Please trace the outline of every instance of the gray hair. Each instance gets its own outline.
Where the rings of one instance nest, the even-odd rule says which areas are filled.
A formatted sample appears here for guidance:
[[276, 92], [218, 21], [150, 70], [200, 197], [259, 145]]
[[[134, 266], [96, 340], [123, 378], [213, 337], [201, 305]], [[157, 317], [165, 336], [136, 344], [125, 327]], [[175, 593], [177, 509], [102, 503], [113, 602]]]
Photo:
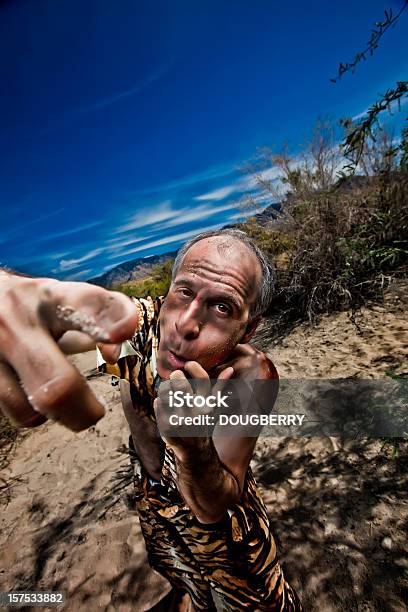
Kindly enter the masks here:
[[188, 250], [195, 244], [200, 241], [211, 237], [222, 236], [229, 236], [243, 243], [250, 251], [256, 255], [262, 270], [262, 279], [257, 298], [251, 308], [250, 315], [251, 319], [264, 313], [269, 307], [273, 296], [275, 281], [275, 272], [273, 266], [264, 253], [260, 250], [249, 236], [243, 231], [231, 228], [228, 228], [211, 231], [203, 232], [184, 244], [178, 251], [173, 267], [172, 276], [173, 281]]

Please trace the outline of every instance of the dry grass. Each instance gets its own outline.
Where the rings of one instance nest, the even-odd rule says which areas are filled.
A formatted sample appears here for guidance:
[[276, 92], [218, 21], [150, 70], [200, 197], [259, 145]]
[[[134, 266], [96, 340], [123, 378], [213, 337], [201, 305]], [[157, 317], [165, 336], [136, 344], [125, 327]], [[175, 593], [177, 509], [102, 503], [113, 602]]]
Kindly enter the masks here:
[[[297, 322], [305, 320], [314, 321], [317, 315], [348, 309], [355, 310], [371, 299], [381, 299], [386, 288], [397, 278], [406, 278], [408, 267], [408, 173], [398, 172], [369, 179], [335, 189], [311, 193], [306, 197], [290, 197], [285, 204], [286, 224], [281, 224], [280, 246], [289, 241], [293, 244], [286, 254], [285, 266], [277, 266], [277, 278], [275, 298], [269, 313], [273, 318], [270, 341], [283, 336]], [[274, 252], [276, 238], [273, 228], [260, 228], [261, 239], [254, 237], [264, 248], [270, 234], [271, 248], [266, 250]], [[274, 255], [283, 256], [281, 249]]]

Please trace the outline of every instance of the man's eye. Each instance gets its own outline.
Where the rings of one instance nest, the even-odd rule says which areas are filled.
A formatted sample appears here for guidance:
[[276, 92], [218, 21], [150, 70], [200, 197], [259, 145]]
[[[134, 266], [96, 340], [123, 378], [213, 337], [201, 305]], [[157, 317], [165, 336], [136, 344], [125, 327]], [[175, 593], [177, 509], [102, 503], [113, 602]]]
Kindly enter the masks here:
[[215, 306], [218, 312], [222, 313], [223, 314], [231, 314], [232, 309], [231, 308], [229, 305], [222, 303], [216, 303]]
[[183, 297], [191, 297], [192, 293], [192, 292], [190, 289], [186, 288], [180, 288], [179, 290], [178, 288], [178, 293]]

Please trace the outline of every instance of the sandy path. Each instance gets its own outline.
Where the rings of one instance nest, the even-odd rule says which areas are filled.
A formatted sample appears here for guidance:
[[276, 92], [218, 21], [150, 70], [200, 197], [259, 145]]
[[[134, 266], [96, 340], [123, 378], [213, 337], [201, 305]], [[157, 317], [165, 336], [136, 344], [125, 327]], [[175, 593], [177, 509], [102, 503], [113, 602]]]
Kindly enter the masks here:
[[[118, 388], [112, 387], [108, 376], [94, 377], [89, 381], [95, 392], [104, 398], [107, 415], [93, 428], [79, 434], [72, 433], [57, 424], [48, 423], [31, 433], [17, 448], [9, 470], [10, 475], [23, 477], [23, 483], [14, 490], [12, 499], [7, 508], [2, 508], [0, 524], [1, 546], [0, 591], [16, 588], [61, 590], [67, 595], [67, 604], [61, 610], [143, 610], [154, 604], [168, 589], [167, 582], [148, 566], [137, 516], [125, 506], [122, 493], [112, 494], [113, 478], [121, 466], [127, 468], [129, 458], [116, 450], [128, 440], [127, 426], [122, 413]], [[91, 352], [73, 358], [77, 365], [85, 374], [95, 365], [95, 354]], [[107, 509], [114, 501], [118, 502], [111, 509]]]
[[[264, 495], [288, 576], [297, 588], [306, 609], [315, 611], [400, 612], [408, 610], [408, 450], [406, 443], [396, 460], [390, 460], [391, 448], [382, 449], [381, 441], [340, 442], [336, 439], [314, 437], [309, 439], [267, 438], [258, 441], [253, 466]], [[400, 284], [387, 293], [384, 304], [375, 304], [365, 308], [356, 316], [355, 323], [348, 312], [322, 317], [315, 326], [301, 325], [269, 351], [282, 378], [382, 378], [389, 369], [397, 373], [408, 372], [408, 294], [406, 285]]]
[[[8, 506], [1, 508], [0, 535], [1, 550], [0, 591], [14, 588], [63, 590], [69, 598], [64, 610], [142, 611], [155, 603], [168, 589], [166, 582], [148, 566], [137, 518], [125, 504], [126, 490], [114, 494], [112, 479], [122, 465], [126, 472], [128, 459], [116, 450], [127, 441], [127, 428], [120, 408], [118, 388], [110, 386], [108, 376], [97, 376], [89, 381], [96, 393], [103, 396], [107, 409], [106, 417], [93, 429], [74, 435], [56, 424], [49, 423], [31, 433], [16, 449], [7, 473], [23, 478]], [[340, 449], [329, 439], [264, 439], [258, 442], [253, 466], [264, 493], [287, 575], [298, 590], [308, 610], [322, 611], [395, 612], [405, 610], [408, 597], [408, 550], [407, 546], [408, 506], [407, 451], [394, 462], [381, 450], [379, 442], [360, 442]], [[391, 293], [384, 305], [366, 308], [358, 318], [359, 332], [347, 313], [325, 317], [313, 328], [301, 326], [270, 351], [282, 377], [383, 376], [387, 369], [406, 370], [407, 329], [407, 303], [397, 294]], [[88, 375], [94, 364], [93, 352], [75, 358], [78, 367]]]

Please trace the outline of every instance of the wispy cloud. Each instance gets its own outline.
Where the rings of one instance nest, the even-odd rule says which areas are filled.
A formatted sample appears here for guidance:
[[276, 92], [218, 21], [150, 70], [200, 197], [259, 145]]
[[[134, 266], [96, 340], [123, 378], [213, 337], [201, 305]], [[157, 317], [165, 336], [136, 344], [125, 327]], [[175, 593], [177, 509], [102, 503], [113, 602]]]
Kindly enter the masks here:
[[39, 266], [42, 268], [46, 266], [50, 260], [53, 261], [58, 260], [69, 255], [69, 252], [47, 252], [41, 251], [35, 255], [31, 255], [23, 252], [23, 256], [19, 256], [15, 257], [13, 262], [13, 266], [22, 266], [25, 268], [34, 264], [44, 264]]
[[[389, 112], [390, 112], [398, 110], [403, 107], [408, 103], [408, 98], [406, 97], [399, 100], [400, 101], [396, 100], [390, 104], [390, 107]], [[365, 109], [352, 117], [352, 121], [357, 121], [365, 117], [369, 111], [370, 107], [368, 107]]]
[[33, 225], [40, 223], [48, 219], [61, 213], [66, 207], [61, 207], [49, 213], [40, 216], [23, 223], [18, 224], [14, 229], [6, 233], [2, 237], [2, 242], [6, 242], [12, 237], [19, 234], [22, 230]]
[[205, 194], [193, 198], [198, 201], [218, 201], [224, 199], [230, 195], [238, 190], [240, 184], [230, 185], [223, 187], [217, 189]]
[[182, 176], [164, 183], [132, 192], [133, 194], [140, 195], [158, 194], [175, 190], [182, 190], [189, 187], [197, 186], [203, 183], [216, 180], [228, 176], [232, 176], [236, 174], [236, 166], [238, 162], [232, 162], [229, 164], [222, 164], [211, 167], [201, 172]]
[[103, 248], [97, 248], [76, 259], [72, 259], [66, 260], [62, 259], [59, 265], [59, 269], [53, 271], [56, 272], [66, 271], [74, 269], [84, 262], [92, 259], [96, 257], [106, 250]]
[[88, 278], [92, 275], [93, 271], [91, 267], [87, 269], [79, 271], [81, 272], [76, 272], [73, 274], [69, 275], [65, 277], [64, 278], [65, 281], [76, 280], [82, 279], [84, 278]]
[[282, 171], [277, 167], [273, 166], [262, 171], [258, 173], [255, 172], [249, 175], [242, 179], [241, 183], [241, 187], [242, 191], [250, 191], [259, 188], [259, 178], [261, 177], [263, 181], [279, 182]]
[[186, 240], [200, 233], [208, 230], [215, 229], [223, 225], [225, 223], [221, 222], [213, 225], [198, 229], [196, 229], [165, 237], [161, 239], [153, 241], [147, 244], [126, 251], [126, 253], [119, 253], [111, 255], [108, 259], [115, 259], [121, 257], [127, 256], [140, 251], [153, 248], [167, 244], [175, 243], [181, 241]]
[[38, 138], [71, 122], [82, 115], [96, 112], [120, 102], [125, 99], [133, 96], [141, 92], [164, 76], [170, 69], [174, 63], [174, 60], [169, 60], [149, 75], [137, 83], [132, 87], [128, 89], [114, 92], [99, 99], [89, 104], [60, 113], [55, 117], [48, 120], [47, 125], [35, 133]]
[[120, 91], [104, 97], [89, 105], [79, 109], [79, 112], [84, 113], [90, 113], [105, 108], [143, 91], [156, 81], [163, 77], [169, 70], [173, 63], [173, 61], [169, 61], [160, 67], [150, 75], [138, 83], [133, 87], [129, 89]]
[[154, 207], [152, 211], [141, 211], [131, 217], [128, 222], [114, 230], [115, 234], [123, 235], [129, 232], [142, 230], [144, 235], [135, 237], [127, 241], [123, 242], [123, 238], [117, 236], [107, 242], [114, 247], [120, 246], [122, 247], [148, 239], [150, 234], [163, 231], [172, 227], [193, 222], [199, 220], [204, 219], [228, 210], [236, 209], [236, 203], [229, 203], [219, 206], [215, 206], [211, 204], [206, 204], [198, 205], [193, 208], [181, 207], [177, 208], [173, 206], [171, 200], [167, 200]]
[[[47, 259], [56, 260], [61, 259], [70, 255], [70, 252], [64, 251], [66, 252], [60, 252], [56, 253], [48, 254], [45, 256]], [[44, 259], [44, 254], [42, 256]]]
[[171, 218], [174, 214], [171, 200], [166, 200], [156, 205], [151, 211], [141, 211], [130, 217], [127, 223], [118, 227], [115, 231], [115, 233], [124, 233], [135, 229], [139, 229], [148, 226], [153, 225], [161, 221], [164, 221]]
[[174, 214], [174, 211], [171, 206], [171, 200], [166, 200], [153, 207], [148, 207], [152, 210], [140, 210], [129, 218], [128, 222], [123, 225], [120, 225], [115, 231], [116, 234], [120, 234], [152, 225], [171, 218]]
[[127, 240], [122, 236], [107, 240], [107, 249], [112, 250], [119, 248], [124, 248], [125, 246], [129, 246], [140, 242], [149, 239], [149, 233], [138, 237], [131, 237]]
[[38, 243], [47, 242], [57, 238], [73, 235], [96, 227], [102, 225], [103, 221], [98, 221], [87, 223], [76, 227], [65, 230], [54, 232], [49, 233], [34, 240]]
[[177, 211], [175, 216], [161, 224], [159, 229], [162, 230], [179, 225], [201, 220], [228, 210], [236, 209], [236, 204], [232, 203], [229, 203], [222, 206], [214, 207], [215, 206], [204, 205], [198, 206], [190, 210], [184, 208]]

